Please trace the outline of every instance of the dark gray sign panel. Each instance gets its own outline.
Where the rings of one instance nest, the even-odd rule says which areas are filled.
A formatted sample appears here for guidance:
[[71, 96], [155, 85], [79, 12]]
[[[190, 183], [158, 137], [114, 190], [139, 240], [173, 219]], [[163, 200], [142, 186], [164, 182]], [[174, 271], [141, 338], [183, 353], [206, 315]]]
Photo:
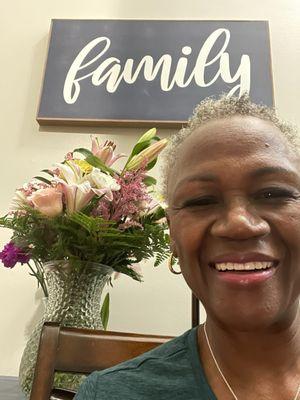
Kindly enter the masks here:
[[273, 88], [271, 66], [269, 29], [267, 21], [179, 21], [149, 20], [53, 20], [52, 25], [44, 79], [37, 119], [40, 124], [79, 125], [132, 125], [179, 126], [185, 122], [197, 103], [208, 96], [224, 93], [239, 95], [248, 91], [253, 101], [273, 106]]

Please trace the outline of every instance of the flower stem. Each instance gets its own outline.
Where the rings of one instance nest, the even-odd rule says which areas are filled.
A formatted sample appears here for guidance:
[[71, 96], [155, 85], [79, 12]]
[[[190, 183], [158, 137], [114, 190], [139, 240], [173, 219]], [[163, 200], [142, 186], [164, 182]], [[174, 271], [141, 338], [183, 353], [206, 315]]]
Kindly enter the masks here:
[[36, 260], [35, 262], [36, 270], [31, 266], [29, 262], [27, 264], [29, 267], [31, 271], [38, 281], [42, 289], [45, 296], [46, 297], [48, 297], [48, 292], [44, 277], [44, 273], [42, 268]]

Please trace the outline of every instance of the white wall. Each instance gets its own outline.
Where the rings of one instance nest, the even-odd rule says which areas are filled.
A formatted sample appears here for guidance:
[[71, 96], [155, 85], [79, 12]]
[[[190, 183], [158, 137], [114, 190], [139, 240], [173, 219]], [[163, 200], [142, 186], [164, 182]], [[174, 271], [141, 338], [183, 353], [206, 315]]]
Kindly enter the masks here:
[[[119, 151], [127, 153], [143, 129], [39, 128], [35, 118], [46, 52], [47, 35], [51, 18], [180, 19], [265, 19], [270, 21], [275, 96], [277, 107], [283, 116], [300, 125], [299, 75], [300, 67], [300, 5], [298, 0], [254, 0], [247, 2], [237, 0], [191, 1], [170, 1], [154, 0], [146, 2], [138, 0], [90, 0], [86, 2], [75, 0], [53, 0], [45, 2], [34, 0], [0, 3], [0, 105], [1, 141], [0, 171], [1, 181], [0, 214], [5, 214], [14, 190], [43, 168], [50, 166], [57, 161], [68, 151], [79, 146], [89, 147], [89, 133], [100, 133], [102, 138], [113, 137], [118, 143]], [[112, 303], [110, 329], [118, 330], [177, 335], [190, 328], [190, 294], [181, 277], [170, 275], [165, 264], [154, 270], [150, 262], [143, 266], [145, 283], [139, 284], [124, 276], [116, 281], [111, 293]], [[25, 266], [18, 266], [11, 271], [0, 266], [0, 375], [17, 375], [18, 365], [27, 335], [41, 310], [40, 292], [36, 292], [36, 281], [29, 276]], [[0, 249], [10, 239], [10, 233], [1, 229], [0, 234]], [[171, 131], [160, 131], [161, 136], [167, 136]]]

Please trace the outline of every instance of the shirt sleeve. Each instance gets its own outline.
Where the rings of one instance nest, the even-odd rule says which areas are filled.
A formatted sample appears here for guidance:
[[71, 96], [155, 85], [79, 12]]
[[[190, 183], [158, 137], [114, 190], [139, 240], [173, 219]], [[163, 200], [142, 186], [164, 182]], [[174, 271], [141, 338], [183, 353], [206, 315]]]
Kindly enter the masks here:
[[75, 397], [74, 400], [95, 400], [99, 398], [96, 396], [97, 378], [97, 374], [98, 373], [94, 372], [86, 378], [84, 382], [81, 384]]

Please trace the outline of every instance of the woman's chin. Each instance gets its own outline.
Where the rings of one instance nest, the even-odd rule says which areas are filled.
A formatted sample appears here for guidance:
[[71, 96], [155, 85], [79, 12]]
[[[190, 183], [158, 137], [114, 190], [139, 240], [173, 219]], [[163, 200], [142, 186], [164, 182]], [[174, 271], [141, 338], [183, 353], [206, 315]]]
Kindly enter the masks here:
[[283, 314], [281, 307], [270, 306], [268, 303], [264, 306], [252, 305], [252, 306], [240, 304], [230, 305], [225, 306], [224, 302], [221, 307], [210, 307], [209, 314], [223, 326], [234, 330], [246, 332], [263, 330], [270, 327], [279, 322]]
[[274, 324], [274, 320], [260, 316], [254, 315], [256, 316], [250, 315], [252, 316], [246, 315], [237, 315], [235, 314], [230, 316], [218, 318], [219, 322], [225, 327], [225, 326], [230, 329], [241, 332], [257, 332], [269, 328]]

